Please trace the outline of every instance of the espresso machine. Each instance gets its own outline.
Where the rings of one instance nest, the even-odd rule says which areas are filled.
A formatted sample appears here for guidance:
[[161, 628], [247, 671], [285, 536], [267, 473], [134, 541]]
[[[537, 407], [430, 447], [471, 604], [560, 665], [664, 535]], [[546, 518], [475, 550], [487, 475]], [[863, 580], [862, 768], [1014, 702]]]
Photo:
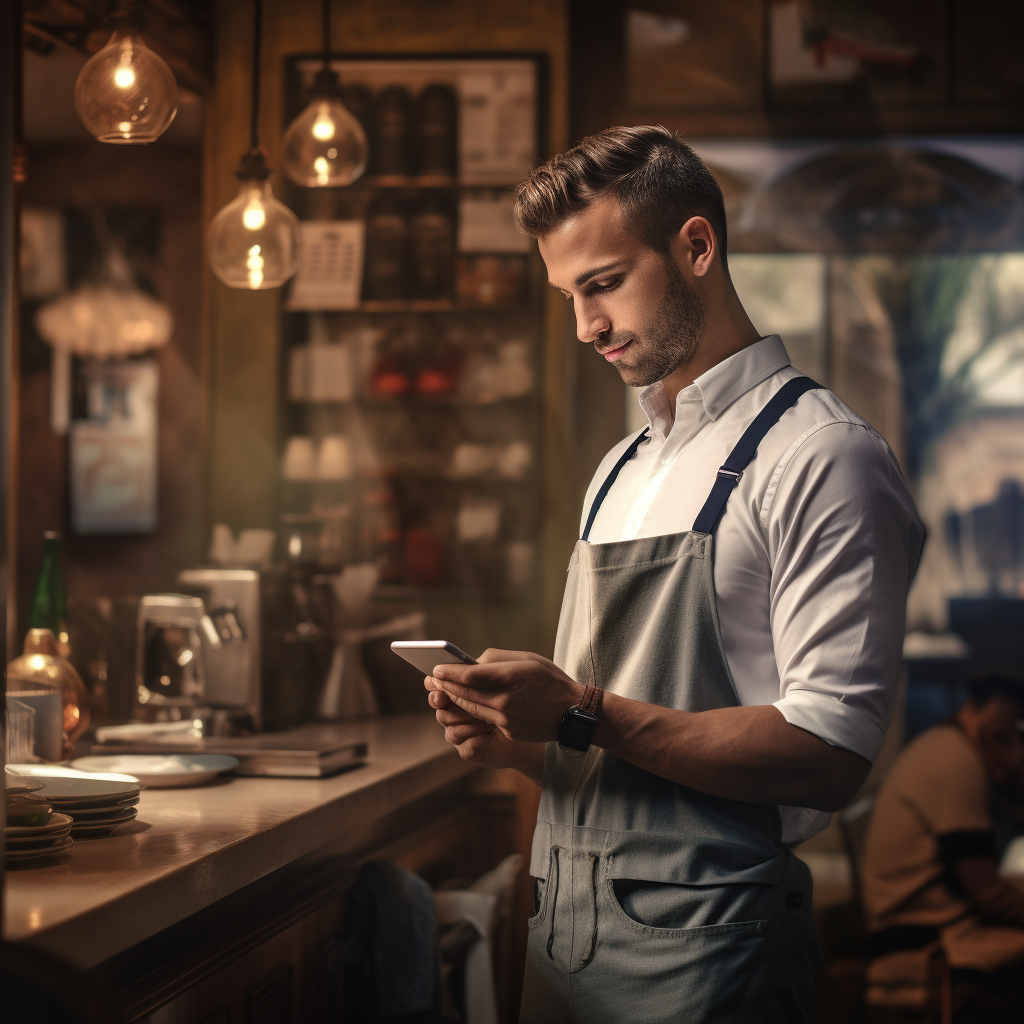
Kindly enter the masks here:
[[261, 643], [260, 574], [255, 570], [235, 568], [196, 568], [180, 572], [178, 582], [188, 594], [147, 595], [140, 600], [137, 625], [136, 666], [136, 702], [133, 718], [151, 721], [203, 720], [205, 735], [258, 731], [261, 726]]

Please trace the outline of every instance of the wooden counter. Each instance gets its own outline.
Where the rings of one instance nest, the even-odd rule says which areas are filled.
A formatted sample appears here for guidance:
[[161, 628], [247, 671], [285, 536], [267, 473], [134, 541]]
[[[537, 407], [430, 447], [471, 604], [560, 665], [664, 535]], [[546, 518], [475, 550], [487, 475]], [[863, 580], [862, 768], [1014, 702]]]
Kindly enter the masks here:
[[[77, 840], [65, 856], [44, 867], [7, 867], [4, 934], [8, 940], [25, 942], [86, 970], [109, 967], [149, 942], [148, 960], [175, 957], [195, 939], [179, 942], [177, 953], [163, 940], [162, 953], [152, 953], [153, 945], [219, 905], [232, 908], [216, 917], [213, 930], [226, 927], [225, 918], [234, 918], [282, 894], [332, 865], [332, 879], [338, 876], [338, 865], [355, 865], [361, 857], [401, 849], [401, 837], [427, 829], [419, 844], [435, 842], [429, 827], [471, 800], [471, 781], [477, 770], [457, 756], [431, 715], [392, 718], [342, 727], [346, 735], [369, 742], [367, 765], [327, 779], [285, 779], [224, 777], [208, 787], [143, 791], [137, 820], [110, 836]], [[118, 989], [117, 970], [106, 970], [106, 980]]]

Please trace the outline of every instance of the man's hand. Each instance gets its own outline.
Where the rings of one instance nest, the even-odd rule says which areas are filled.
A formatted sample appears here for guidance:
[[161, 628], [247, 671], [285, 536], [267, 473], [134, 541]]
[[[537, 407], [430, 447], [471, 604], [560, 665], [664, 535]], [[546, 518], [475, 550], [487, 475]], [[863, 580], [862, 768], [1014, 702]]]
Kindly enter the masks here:
[[549, 660], [533, 653], [489, 649], [480, 657], [478, 665], [440, 665], [435, 668], [433, 677], [428, 677], [426, 685], [442, 691], [453, 703], [473, 717], [491, 725], [508, 739], [530, 743], [542, 743], [556, 739], [562, 718], [567, 710], [579, 701], [585, 688], [570, 678]]
[[[428, 702], [435, 710], [437, 720], [445, 729], [445, 739], [454, 746], [462, 758], [483, 767], [495, 769], [511, 768], [519, 771], [538, 786], [542, 785], [544, 747], [542, 743], [520, 742], [514, 740], [490, 722], [478, 717], [461, 707], [441, 688], [441, 681], [430, 675], [423, 681], [428, 692]], [[484, 662], [497, 652], [486, 651], [480, 660]]]

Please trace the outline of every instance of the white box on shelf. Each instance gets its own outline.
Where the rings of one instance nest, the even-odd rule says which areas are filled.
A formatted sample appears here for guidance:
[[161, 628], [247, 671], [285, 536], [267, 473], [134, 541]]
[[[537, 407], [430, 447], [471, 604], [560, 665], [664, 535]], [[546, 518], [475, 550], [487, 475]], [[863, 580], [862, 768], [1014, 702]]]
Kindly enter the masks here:
[[308, 400], [312, 402], [349, 401], [354, 395], [354, 379], [352, 353], [350, 345], [342, 343], [308, 345], [308, 376], [307, 392]]
[[468, 253], [476, 252], [489, 253], [530, 253], [534, 240], [516, 230], [513, 215], [515, 198], [512, 194], [480, 195], [462, 195], [459, 205], [458, 251]]

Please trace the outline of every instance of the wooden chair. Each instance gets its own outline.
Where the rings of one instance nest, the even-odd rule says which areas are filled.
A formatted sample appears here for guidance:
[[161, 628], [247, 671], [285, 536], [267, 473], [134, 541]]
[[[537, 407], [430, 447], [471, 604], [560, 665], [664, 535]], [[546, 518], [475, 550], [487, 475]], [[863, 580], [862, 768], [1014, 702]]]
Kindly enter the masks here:
[[[950, 971], [940, 944], [936, 941], [921, 949], [895, 952], [876, 957], [867, 961], [864, 978], [864, 1002], [868, 1012], [867, 1019], [875, 1024], [904, 1024], [912, 1021], [942, 1024], [952, 1024], [952, 991]], [[864, 906], [861, 867], [863, 852], [876, 800], [876, 795], [866, 795], [839, 814], [839, 824], [844, 848], [850, 864], [851, 884], [856, 905], [860, 911], [863, 928]]]

